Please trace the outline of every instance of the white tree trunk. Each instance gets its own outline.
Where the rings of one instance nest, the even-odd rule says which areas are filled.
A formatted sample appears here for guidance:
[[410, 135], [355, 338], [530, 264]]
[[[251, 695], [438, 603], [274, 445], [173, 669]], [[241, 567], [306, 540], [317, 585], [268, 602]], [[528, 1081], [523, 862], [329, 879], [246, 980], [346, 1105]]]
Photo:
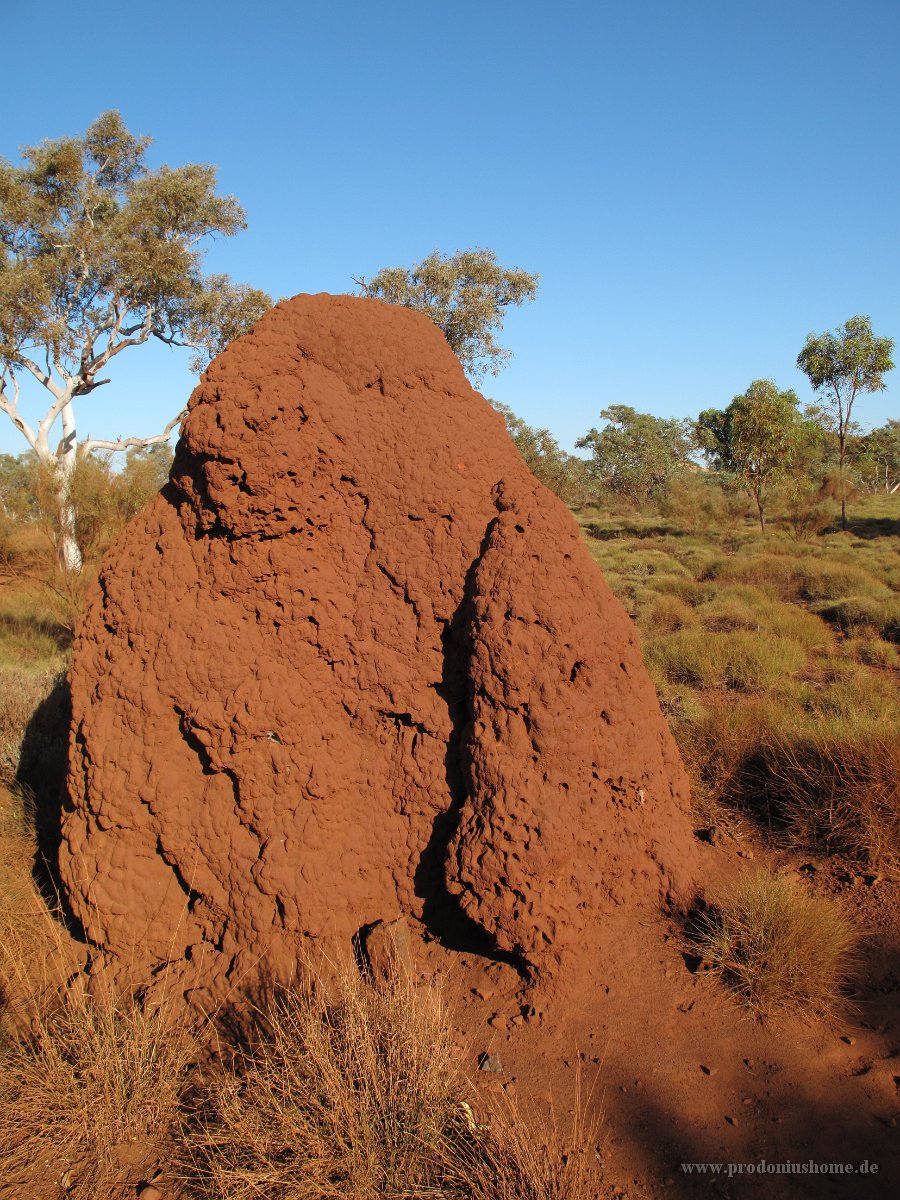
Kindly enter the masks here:
[[72, 406], [69, 402], [61, 410], [63, 436], [57, 451], [57, 488], [56, 492], [59, 524], [57, 552], [60, 569], [77, 573], [83, 567], [83, 557], [76, 538], [76, 526], [75, 511], [71, 498], [71, 484], [77, 462], [78, 446], [76, 424]]

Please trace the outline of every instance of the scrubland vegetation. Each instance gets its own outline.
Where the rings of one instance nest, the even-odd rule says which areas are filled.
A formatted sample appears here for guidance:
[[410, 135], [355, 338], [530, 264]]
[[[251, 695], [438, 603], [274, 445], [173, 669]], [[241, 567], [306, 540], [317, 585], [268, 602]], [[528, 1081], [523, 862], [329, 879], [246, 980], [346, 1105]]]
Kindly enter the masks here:
[[738, 810], [758, 819], [772, 840], [808, 849], [846, 852], [873, 866], [892, 867], [900, 854], [900, 691], [897, 676], [900, 606], [896, 530], [900, 529], [900, 503], [890, 496], [858, 501], [848, 532], [824, 531], [814, 539], [798, 540], [789, 526], [763, 535], [747, 519], [719, 531], [680, 527], [672, 511], [667, 517], [581, 515], [589, 546], [612, 588], [637, 623], [646, 661], [690, 773], [698, 815], [714, 824], [721, 811]]

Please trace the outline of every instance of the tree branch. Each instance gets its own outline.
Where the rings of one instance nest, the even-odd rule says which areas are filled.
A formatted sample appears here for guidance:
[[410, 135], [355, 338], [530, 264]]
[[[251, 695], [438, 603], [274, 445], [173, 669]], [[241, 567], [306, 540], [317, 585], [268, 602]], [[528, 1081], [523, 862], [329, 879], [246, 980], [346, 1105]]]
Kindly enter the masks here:
[[23, 435], [29, 443], [33, 450], [37, 450], [37, 436], [18, 412], [19, 386], [14, 376], [10, 375], [10, 380], [14, 393], [12, 401], [7, 397], [4, 380], [0, 376], [0, 410], [7, 414], [15, 426]]
[[66, 395], [65, 389], [60, 388], [53, 380], [50, 374], [46, 374], [30, 359], [23, 355], [17, 356], [17, 365], [22, 365], [45, 387], [56, 397], [57, 401]]
[[[121, 325], [124, 314], [117, 314], [117, 319], [113, 326], [105, 349], [93, 358], [83, 367], [82, 374], [85, 384], [89, 384], [93, 374], [124, 349], [130, 346], [144, 344], [153, 332], [153, 307], [148, 307], [146, 316], [142, 324], [122, 330]], [[115, 336], [121, 332], [126, 335], [119, 341], [114, 341]], [[129, 336], [138, 331], [138, 336]]]
[[82, 443], [80, 448], [85, 454], [97, 449], [103, 449], [113, 451], [122, 451], [132, 448], [141, 448], [166, 442], [175, 426], [179, 424], [185, 415], [186, 409], [178, 413], [168, 424], [162, 433], [142, 438], [137, 437], [121, 438], [115, 441], [89, 438]]

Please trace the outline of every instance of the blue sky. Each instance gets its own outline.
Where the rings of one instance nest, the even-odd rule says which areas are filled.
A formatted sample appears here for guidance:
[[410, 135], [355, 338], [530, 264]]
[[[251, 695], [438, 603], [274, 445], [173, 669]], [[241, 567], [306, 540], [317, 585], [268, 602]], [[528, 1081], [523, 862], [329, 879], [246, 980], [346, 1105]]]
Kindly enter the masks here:
[[[217, 163], [221, 189], [236, 194], [248, 212], [248, 231], [211, 247], [207, 264], [275, 294], [353, 290], [352, 277], [470, 246], [490, 246], [504, 263], [541, 273], [538, 300], [509, 316], [501, 341], [515, 352], [511, 366], [482, 388], [533, 424], [548, 426], [568, 449], [615, 402], [660, 415], [688, 416], [727, 403], [758, 377], [811, 396], [794, 362], [808, 332], [832, 329], [854, 314], [869, 313], [876, 332], [900, 340], [898, 245], [900, 3], [895, 0], [753, 0], [634, 0], [630, 3], [489, 0], [298, 3], [171, 2], [88, 18], [76, 5], [47, 0], [36, 9], [17, 0], [0, 0], [6, 46], [0, 155], [17, 162], [20, 145], [82, 131], [103, 109], [119, 108], [132, 131], [152, 136], [151, 164]], [[121, 355], [108, 385], [80, 403], [79, 433], [105, 436], [156, 433], [184, 403], [193, 385], [186, 353], [157, 348]], [[858, 417], [868, 426], [900, 414], [900, 380], [888, 376], [888, 391], [860, 399]], [[3, 417], [0, 450], [17, 453], [26, 445]]]

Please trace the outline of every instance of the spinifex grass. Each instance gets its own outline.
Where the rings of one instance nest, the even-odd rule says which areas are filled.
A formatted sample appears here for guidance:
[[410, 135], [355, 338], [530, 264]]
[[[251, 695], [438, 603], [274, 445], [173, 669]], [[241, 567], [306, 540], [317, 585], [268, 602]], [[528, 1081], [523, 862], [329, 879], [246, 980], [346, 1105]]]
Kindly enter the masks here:
[[843, 991], [853, 971], [857, 937], [835, 902], [825, 897], [811, 895], [782, 877], [762, 871], [740, 881], [720, 903], [705, 914], [697, 941], [705, 958], [748, 1007], [763, 1017], [789, 1013], [824, 1018], [834, 1017], [845, 1006]]

